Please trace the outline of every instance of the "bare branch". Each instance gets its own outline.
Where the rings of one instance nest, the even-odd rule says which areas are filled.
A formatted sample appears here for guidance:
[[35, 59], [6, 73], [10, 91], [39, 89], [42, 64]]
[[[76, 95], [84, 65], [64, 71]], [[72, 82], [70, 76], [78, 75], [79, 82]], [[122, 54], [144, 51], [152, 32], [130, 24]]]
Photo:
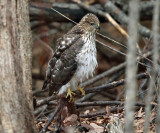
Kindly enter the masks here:
[[55, 110], [52, 114], [51, 117], [45, 126], [42, 130], [42, 132], [46, 132], [47, 129], [50, 124], [53, 120], [56, 115], [60, 110], [61, 108], [61, 104], [58, 104], [58, 105]]
[[[159, 64], [158, 66], [159, 54], [158, 48], [159, 44], [159, 40], [158, 36], [159, 30], [159, 16], [160, 10], [159, 12], [160, 8], [160, 1], [158, 0], [156, 0], [154, 7], [153, 26], [152, 24], [153, 32], [153, 50], [154, 52], [152, 57], [153, 59], [153, 71], [152, 76], [150, 80], [151, 80], [150, 85], [154, 85], [149, 87], [152, 87], [148, 89], [154, 90], [153, 89], [153, 88], [155, 84], [156, 79], [156, 75], [158, 75], [160, 68]], [[160, 99], [158, 94], [158, 107], [157, 112], [156, 127], [156, 131], [157, 133], [160, 132], [159, 123], [160, 125], [160, 115], [158, 111], [160, 111]], [[146, 113], [146, 120], [149, 120], [149, 113], [150, 115], [149, 109], [151, 109], [151, 107], [146, 107], [146, 111], [149, 111], [147, 112]], [[148, 132], [148, 128], [147, 126], [149, 125], [149, 121], [145, 123], [145, 131]], [[158, 88], [158, 85], [157, 88], [160, 95], [160, 88]], [[151, 93], [151, 98], [152, 96], [152, 92]], [[151, 100], [153, 99], [148, 98]], [[149, 100], [148, 104], [150, 102]], [[151, 105], [146, 105], [149, 106]], [[151, 83], [152, 82], [154, 83]]]
[[[110, 1], [108, 1], [104, 3], [104, 7], [107, 12], [111, 14], [114, 18], [122, 24], [127, 25], [128, 25], [129, 19], [127, 15], [125, 14], [117, 7]], [[140, 24], [138, 24], [139, 33], [144, 37], [147, 37], [149, 40], [152, 36], [153, 32], [147, 28], [143, 26]], [[158, 37], [160, 38], [159, 34]]]
[[127, 61], [126, 78], [126, 98], [125, 113], [126, 111], [125, 120], [125, 128], [127, 133], [134, 133], [134, 129], [133, 125], [134, 121], [134, 107], [136, 100], [136, 90], [137, 86], [136, 75], [137, 70], [136, 59], [136, 45], [135, 45], [138, 39], [138, 29], [139, 11], [139, 0], [130, 0], [129, 4], [130, 8], [129, 19], [129, 24], [128, 28], [129, 36], [131, 36], [132, 37], [128, 39], [128, 52]]
[[[124, 80], [126, 79], [120, 79], [122, 80], [112, 82], [112, 83], [107, 84], [100, 86], [95, 87], [93, 88], [89, 88], [85, 89], [85, 93], [87, 94], [95, 92], [99, 92], [104, 91], [110, 89], [112, 89], [118, 86], [123, 85], [124, 85], [126, 81]], [[44, 99], [38, 101], [36, 105], [39, 106], [44, 105], [42, 104], [47, 104], [48, 102], [52, 100], [59, 99], [60, 97], [56, 95], [55, 95], [48, 97]], [[138, 74], [136, 78], [138, 79], [136, 80], [144, 79], [148, 78], [148, 74], [146, 73], [140, 73], [142, 74]], [[75, 95], [81, 95], [81, 92], [77, 91], [72, 91], [75, 93], [77, 94]]]
[[[123, 106], [124, 104], [124, 102], [118, 101], [94, 101], [92, 102], [88, 102], [76, 103], [76, 106], [79, 107], [85, 107], [88, 106], [86, 107], [91, 106], [111, 106], [118, 105]], [[143, 106], [144, 108], [145, 104], [141, 103], [136, 103], [135, 106]]]

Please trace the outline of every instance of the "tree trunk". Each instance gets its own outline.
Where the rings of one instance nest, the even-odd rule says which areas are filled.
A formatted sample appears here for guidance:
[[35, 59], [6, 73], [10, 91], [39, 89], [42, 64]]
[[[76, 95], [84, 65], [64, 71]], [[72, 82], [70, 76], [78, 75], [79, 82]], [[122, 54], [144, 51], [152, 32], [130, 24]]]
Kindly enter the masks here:
[[5, 133], [35, 133], [34, 125], [33, 108], [32, 100], [31, 81], [32, 83], [31, 76], [31, 34], [29, 20], [28, 0], [1, 0], [0, 3], [0, 132]]

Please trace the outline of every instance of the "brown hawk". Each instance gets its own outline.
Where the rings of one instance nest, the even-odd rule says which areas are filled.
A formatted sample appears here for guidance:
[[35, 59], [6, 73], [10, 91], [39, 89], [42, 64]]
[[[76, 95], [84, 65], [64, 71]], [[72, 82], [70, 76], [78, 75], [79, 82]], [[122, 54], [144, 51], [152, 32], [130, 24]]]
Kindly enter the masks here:
[[49, 87], [49, 95], [53, 95], [53, 92], [59, 92], [59, 94], [61, 94], [67, 91], [68, 88], [68, 94], [72, 99], [72, 94], [75, 94], [70, 90], [76, 90], [77, 88], [81, 91], [83, 95], [85, 94], [81, 87], [78, 85], [85, 80], [90, 76], [93, 76], [93, 73], [97, 65], [96, 53], [95, 38], [96, 33], [100, 27], [99, 28], [99, 23], [100, 23], [97, 17], [93, 14], [89, 13], [89, 14], [85, 15], [78, 24], [73, 27], [69, 32], [59, 39], [58, 40], [58, 44], [52, 58], [50, 59], [46, 73], [46, 81], [45, 81], [42, 89], [45, 89], [48, 85]]

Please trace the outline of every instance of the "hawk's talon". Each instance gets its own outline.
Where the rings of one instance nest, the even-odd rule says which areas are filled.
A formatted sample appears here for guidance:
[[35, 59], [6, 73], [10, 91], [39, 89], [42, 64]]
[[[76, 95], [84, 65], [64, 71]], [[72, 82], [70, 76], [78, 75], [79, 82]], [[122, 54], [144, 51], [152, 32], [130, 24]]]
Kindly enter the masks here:
[[72, 95], [77, 95], [75, 93], [70, 90], [70, 89], [69, 87], [67, 93], [66, 98], [70, 97], [69, 98], [69, 102], [71, 102], [73, 98], [72, 99]]
[[84, 97], [85, 93], [84, 88], [80, 87], [80, 85], [79, 85], [77, 90], [79, 90]]

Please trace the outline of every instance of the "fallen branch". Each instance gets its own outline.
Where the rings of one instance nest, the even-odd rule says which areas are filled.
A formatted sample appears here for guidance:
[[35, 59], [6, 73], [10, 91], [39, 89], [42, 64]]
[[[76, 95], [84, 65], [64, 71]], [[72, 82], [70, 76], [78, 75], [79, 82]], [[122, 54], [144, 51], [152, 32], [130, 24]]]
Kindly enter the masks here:
[[[155, 1], [140, 1], [140, 20], [152, 20], [153, 14], [154, 5]], [[120, 1], [115, 0], [113, 1], [119, 8], [120, 6], [120, 10], [121, 9], [127, 14], [128, 14], [129, 8], [129, 3], [128, 2], [130, 1]], [[99, 2], [103, 0], [98, 0]], [[103, 5], [103, 2], [102, 3]]]
[[[124, 13], [115, 5], [110, 1], [107, 1], [103, 3], [105, 10], [110, 14], [118, 21], [122, 24], [127, 25], [128, 25], [129, 19], [129, 17]], [[152, 36], [153, 32], [149, 29], [145, 27], [140, 24], [138, 24], [139, 33], [144, 37], [147, 37], [149, 40]], [[160, 34], [159, 37], [160, 39]]]
[[[58, 11], [62, 13], [66, 16], [77, 22], [87, 13], [88, 13], [87, 11], [80, 7], [76, 4], [70, 3], [60, 3], [56, 2], [52, 3], [46, 2], [31, 2], [30, 7], [30, 17], [32, 21], [37, 20], [42, 20], [56, 22], [68, 22], [68, 20], [57, 14], [50, 9], [52, 7]], [[153, 7], [154, 1], [144, 2], [142, 1], [140, 5], [141, 7], [141, 11], [140, 13], [142, 17], [140, 18], [144, 19], [147, 18], [151, 19], [152, 17], [153, 11]], [[99, 4], [95, 4], [90, 6], [101, 10], [102, 11], [103, 11], [103, 7]], [[128, 10], [128, 5], [126, 4], [124, 8], [121, 6], [124, 10], [126, 13]], [[100, 17], [101, 22], [104, 22], [105, 20], [105, 19], [99, 16], [97, 17]], [[103, 5], [104, 5], [104, 0], [100, 3]], [[101, 1], [103, 0], [98, 0]]]
[[37, 108], [34, 112], [34, 116], [37, 116], [43, 112], [44, 112], [45, 109], [47, 109], [47, 105], [43, 105], [42, 107]]
[[45, 98], [41, 100], [37, 101], [36, 107], [41, 106], [41, 105], [49, 103], [49, 101], [54, 100], [60, 98], [56, 95], [52, 95], [52, 96]]
[[[125, 69], [123, 68], [119, 70], [119, 72], [118, 70], [116, 74], [112, 74], [112, 75], [105, 83], [105, 84], [110, 83], [118, 79], [125, 71]], [[76, 102], [83, 102], [87, 100], [96, 95], [98, 94], [96, 93], [90, 93], [81, 98], [76, 100]], [[103, 96], [104, 94], [104, 96], [109, 98], [113, 100], [115, 100], [115, 96], [113, 96], [113, 95], [109, 93], [109, 91], [105, 92], [103, 92], [97, 93]], [[104, 84], [104, 79], [103, 82], [100, 83], [99, 81], [98, 84]]]
[[[125, 83], [125, 79], [120, 79], [122, 80], [112, 82], [112, 83], [107, 84], [100, 86], [95, 87], [93, 88], [89, 88], [85, 89], [85, 93], [87, 94], [95, 92], [100, 92], [110, 89], [112, 89], [121, 85], [124, 85]], [[52, 96], [51, 96], [44, 99], [38, 101], [36, 105], [36, 106], [40, 106], [44, 104], [46, 104], [50, 101], [52, 100], [59, 99], [60, 97], [56, 95]], [[148, 78], [149, 77], [148, 73], [141, 73], [136, 76], [137, 78], [137, 80], [144, 79]], [[81, 95], [81, 92], [79, 91], [72, 91], [77, 95]]]
[[[124, 106], [124, 102], [118, 101], [94, 101], [92, 102], [88, 102], [76, 103], [76, 106], [79, 107], [93, 106], [110, 106], [119, 105]], [[135, 107], [136, 106], [143, 106], [144, 108], [145, 104], [141, 103], [136, 103]]]
[[[104, 90], [108, 89], [106, 90], [114, 88], [121, 85], [124, 85], [126, 81], [125, 79], [122, 79], [118, 81], [115, 81], [111, 83], [105, 85], [99, 86], [92, 88], [85, 89], [85, 93], [87, 94], [90, 93], [97, 92], [106, 91]], [[149, 73], [142, 73], [140, 74], [139, 74], [135, 77], [137, 77], [137, 80], [144, 79], [149, 77], [148, 74]], [[74, 91], [74, 93], [79, 94], [81, 93], [78, 91]]]
[[[45, 2], [46, 4], [41, 3], [41, 6], [40, 3], [41, 2], [32, 2], [30, 6], [30, 15], [31, 21], [41, 20], [45, 21], [43, 20], [50, 22], [48, 21], [55, 22], [68, 22], [70, 21], [66, 19], [62, 16], [58, 14], [51, 9], [51, 7], [55, 9], [64, 15], [68, 17], [74, 21], [78, 22], [87, 12], [87, 11], [77, 5], [78, 4], [58, 3], [54, 2], [53, 4]], [[98, 5], [94, 5], [91, 7], [95, 7], [99, 9], [103, 10], [103, 9], [99, 3]], [[105, 21], [105, 19], [104, 18], [99, 16], [101, 22]], [[47, 6], [45, 5], [47, 4]]]
[[58, 105], [55, 110], [52, 114], [50, 118], [45, 126], [42, 130], [42, 132], [46, 132], [48, 127], [53, 120], [54, 118], [60, 110], [61, 108], [61, 104], [58, 104]]

